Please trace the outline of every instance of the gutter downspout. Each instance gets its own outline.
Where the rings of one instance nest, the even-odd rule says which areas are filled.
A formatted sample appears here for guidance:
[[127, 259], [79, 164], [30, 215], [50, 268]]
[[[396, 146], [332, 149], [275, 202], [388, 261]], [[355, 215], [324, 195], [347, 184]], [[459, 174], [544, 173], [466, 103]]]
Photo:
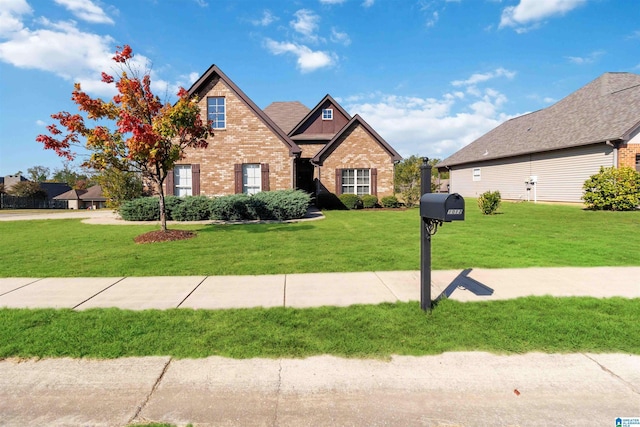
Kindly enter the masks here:
[[604, 142], [607, 145], [613, 147], [613, 167], [617, 169], [618, 167], [619, 169], [618, 159], [619, 143], [614, 143], [610, 140], [608, 140]]

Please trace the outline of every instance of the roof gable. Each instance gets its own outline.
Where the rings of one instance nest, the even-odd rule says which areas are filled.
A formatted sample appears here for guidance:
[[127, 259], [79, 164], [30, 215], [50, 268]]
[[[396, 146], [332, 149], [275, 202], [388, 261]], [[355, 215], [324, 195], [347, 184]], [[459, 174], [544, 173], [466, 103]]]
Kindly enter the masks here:
[[506, 121], [441, 162], [437, 167], [442, 167], [521, 155], [618, 140], [628, 140], [631, 134], [640, 127], [640, 75], [629, 73], [606, 73], [547, 108]]
[[201, 99], [215, 83], [221, 80], [273, 133], [289, 148], [290, 155], [297, 155], [302, 151], [277, 124], [261, 109], [229, 78], [213, 63], [209, 68], [191, 87], [188, 91], [190, 96], [197, 96]]
[[342, 136], [347, 132], [357, 126], [362, 126], [367, 133], [386, 151], [394, 162], [402, 160], [402, 158], [377, 132], [363, 119], [357, 114], [349, 121], [349, 123], [340, 130], [316, 155], [312, 160], [313, 164], [321, 165], [341, 143]]
[[[288, 134], [294, 139], [320, 139], [329, 140], [351, 120], [351, 116], [328, 94], [314, 107], [308, 113]], [[333, 116], [332, 120], [322, 120], [322, 113], [324, 109], [333, 109]]]

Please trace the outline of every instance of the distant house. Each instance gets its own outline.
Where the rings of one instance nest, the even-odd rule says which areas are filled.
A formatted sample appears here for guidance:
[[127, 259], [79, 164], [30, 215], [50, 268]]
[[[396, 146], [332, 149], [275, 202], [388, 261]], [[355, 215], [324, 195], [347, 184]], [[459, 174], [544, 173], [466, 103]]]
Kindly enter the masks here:
[[[64, 207], [59, 202], [55, 200], [55, 197], [71, 189], [72, 188], [65, 183], [39, 182], [38, 186], [45, 193], [34, 196], [20, 197], [13, 196], [9, 194], [1, 194], [0, 208], [33, 208], [37, 209], [46, 208], [60, 208]], [[9, 193], [13, 186], [20, 182], [27, 182], [30, 180], [19, 174], [0, 177], [0, 184], [3, 184], [5, 193]]]
[[606, 73], [585, 86], [556, 103], [544, 109], [509, 120], [494, 129], [452, 155], [437, 165], [438, 171], [450, 171], [450, 191], [459, 193], [464, 196], [474, 197], [488, 190], [499, 190], [504, 199], [520, 200], [533, 199], [544, 201], [581, 202], [582, 185], [588, 177], [598, 172], [601, 166], [612, 167], [630, 166], [640, 171], [640, 75], [629, 73]]
[[72, 189], [55, 197], [54, 200], [67, 201], [69, 209], [101, 209], [106, 207], [106, 199], [102, 194], [102, 189], [100, 185], [95, 185], [85, 190], [80, 190]]
[[208, 140], [208, 147], [204, 149], [188, 149], [185, 156], [166, 180], [166, 194], [180, 195], [204, 195], [213, 196], [240, 193], [254, 194], [261, 191], [291, 189], [301, 189], [313, 194], [323, 191], [338, 193], [372, 194], [380, 197], [393, 194], [393, 179], [394, 163], [402, 159], [398, 153], [358, 115], [352, 117], [328, 94], [312, 110], [298, 102], [275, 102], [262, 110], [232, 81], [217, 66], [213, 65], [189, 89], [189, 94], [198, 97], [202, 114], [213, 124], [214, 134]]

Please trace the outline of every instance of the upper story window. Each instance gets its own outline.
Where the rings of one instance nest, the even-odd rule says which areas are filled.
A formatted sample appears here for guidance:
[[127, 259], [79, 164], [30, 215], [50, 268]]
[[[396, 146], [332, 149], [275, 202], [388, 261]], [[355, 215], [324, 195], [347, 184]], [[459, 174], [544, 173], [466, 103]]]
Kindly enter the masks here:
[[333, 109], [323, 109], [322, 112], [322, 120], [333, 120]]
[[225, 97], [207, 97], [207, 118], [212, 124], [212, 129], [222, 129], [226, 128], [226, 114]]

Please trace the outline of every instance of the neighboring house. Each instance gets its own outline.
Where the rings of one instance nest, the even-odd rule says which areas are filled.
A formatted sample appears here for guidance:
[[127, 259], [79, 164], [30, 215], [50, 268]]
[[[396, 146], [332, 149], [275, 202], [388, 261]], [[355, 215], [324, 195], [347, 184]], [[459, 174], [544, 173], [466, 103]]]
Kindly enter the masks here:
[[101, 209], [106, 207], [106, 199], [102, 194], [102, 189], [100, 185], [95, 185], [85, 190], [77, 190], [73, 189], [53, 198], [56, 200], [67, 200], [69, 209]]
[[581, 202], [583, 183], [601, 167], [617, 167], [628, 166], [640, 171], [640, 75], [629, 73], [606, 73], [585, 86], [556, 103], [544, 109], [509, 120], [455, 153], [436, 166], [441, 171], [450, 171], [450, 191], [459, 193], [464, 196], [474, 197], [488, 190], [499, 190], [503, 199], [521, 200], [534, 199], [534, 193], [539, 201]]
[[[3, 194], [0, 203], [0, 208], [32, 208], [36, 209], [47, 208], [62, 208], [61, 204], [55, 200], [55, 197], [71, 189], [66, 183], [39, 182], [38, 185], [40, 189], [44, 191], [45, 195], [34, 197], [16, 197], [9, 194]], [[9, 175], [4, 177], [0, 177], [0, 184], [4, 184], [4, 191], [8, 193], [14, 185], [20, 182], [30, 181], [18, 173], [17, 175]]]
[[212, 122], [214, 135], [208, 138], [208, 147], [204, 149], [188, 149], [185, 156], [166, 179], [166, 193], [177, 195], [203, 195], [214, 196], [241, 193], [253, 194], [262, 191], [292, 189], [300, 189], [316, 194], [321, 191], [340, 193], [374, 194], [380, 197], [393, 194], [393, 165], [401, 159], [397, 152], [358, 115], [352, 117], [328, 94], [312, 110], [297, 102], [277, 102], [270, 105], [263, 111], [233, 82], [214, 64], [190, 87], [189, 94], [198, 97], [203, 117]]

